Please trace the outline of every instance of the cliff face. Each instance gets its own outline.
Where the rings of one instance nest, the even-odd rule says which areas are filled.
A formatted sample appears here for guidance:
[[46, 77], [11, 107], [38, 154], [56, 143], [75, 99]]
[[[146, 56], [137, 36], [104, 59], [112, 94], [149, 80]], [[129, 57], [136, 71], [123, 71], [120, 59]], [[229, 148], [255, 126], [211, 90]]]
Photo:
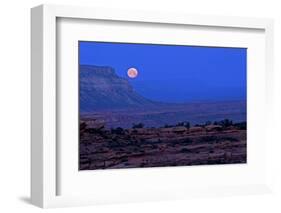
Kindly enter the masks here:
[[93, 112], [97, 110], [116, 109], [139, 108], [151, 105], [152, 107], [155, 103], [143, 97], [136, 92], [126, 79], [117, 76], [113, 68], [109, 67], [96, 66], [90, 65], [80, 65], [79, 69], [80, 85], [80, 112]]

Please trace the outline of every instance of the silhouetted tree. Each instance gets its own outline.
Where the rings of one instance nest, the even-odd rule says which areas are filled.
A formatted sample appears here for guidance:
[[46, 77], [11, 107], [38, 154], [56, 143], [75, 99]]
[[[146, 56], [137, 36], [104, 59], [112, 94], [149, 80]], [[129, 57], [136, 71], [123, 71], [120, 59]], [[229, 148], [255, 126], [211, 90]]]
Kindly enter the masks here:
[[210, 121], [206, 121], [205, 125], [207, 126], [212, 124], [212, 122]]
[[124, 134], [124, 129], [120, 127], [115, 128], [117, 129], [111, 129], [111, 133], [114, 134], [120, 134], [118, 135]]
[[144, 124], [142, 123], [134, 124], [133, 122], [133, 127], [131, 127], [135, 129], [136, 128], [143, 128], [144, 126]]
[[184, 126], [184, 122], [180, 122], [175, 125], [177, 126]]
[[177, 126], [183, 126], [187, 128], [190, 128], [190, 123], [188, 122], [180, 122], [175, 125]]
[[184, 126], [189, 129], [191, 125], [190, 126], [190, 122], [185, 122]]
[[173, 126], [171, 125], [165, 124], [164, 127], [165, 128], [169, 128]]
[[234, 126], [238, 128], [240, 130], [246, 130], [247, 128], [247, 123], [245, 122], [241, 122], [239, 123], [235, 123]]
[[233, 121], [228, 119], [225, 119], [221, 121], [220, 120], [219, 125], [220, 125], [224, 127], [228, 127], [233, 125]]

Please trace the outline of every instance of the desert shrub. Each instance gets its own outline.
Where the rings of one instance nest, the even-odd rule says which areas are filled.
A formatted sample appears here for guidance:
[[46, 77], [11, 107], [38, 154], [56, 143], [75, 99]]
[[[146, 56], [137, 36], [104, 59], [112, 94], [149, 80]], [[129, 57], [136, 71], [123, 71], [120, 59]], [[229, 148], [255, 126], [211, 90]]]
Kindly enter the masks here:
[[218, 125], [220, 125], [225, 128], [233, 125], [233, 121], [228, 119], [225, 119], [223, 120], [219, 122], [218, 121]]
[[184, 126], [184, 122], [180, 122], [175, 125], [177, 126]]
[[143, 125], [145, 124], [141, 123], [136, 124], [134, 122], [132, 128], [143, 128], [145, 126]]
[[123, 128], [119, 127], [118, 127], [114, 129], [111, 129], [111, 133], [114, 134], [124, 135], [125, 133]]
[[190, 128], [191, 124], [190, 126], [190, 122], [185, 122], [184, 126], [187, 128]]
[[212, 122], [210, 121], [206, 121], [205, 124], [207, 126], [212, 124]]
[[165, 123], [164, 128], [169, 128], [174, 126], [166, 124]]
[[[190, 123], [188, 122], [180, 122], [175, 125], [176, 126], [183, 126], [187, 128], [190, 128]], [[170, 127], [172, 127], [171, 125]]]
[[247, 128], [247, 123], [245, 122], [241, 122], [239, 123], [235, 123], [234, 126], [238, 128], [240, 130], [246, 130]]

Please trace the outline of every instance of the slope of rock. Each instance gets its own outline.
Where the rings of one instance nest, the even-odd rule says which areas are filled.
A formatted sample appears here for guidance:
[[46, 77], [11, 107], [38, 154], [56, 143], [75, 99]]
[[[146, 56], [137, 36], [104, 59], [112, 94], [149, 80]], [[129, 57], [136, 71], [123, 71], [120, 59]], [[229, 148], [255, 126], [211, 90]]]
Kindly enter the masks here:
[[139, 108], [146, 106], [152, 106], [156, 104], [156, 103], [143, 97], [136, 92], [126, 79], [117, 76], [113, 68], [104, 66], [84, 65], [80, 65], [79, 76], [80, 74], [80, 112], [92, 112], [96, 110], [111, 109]]

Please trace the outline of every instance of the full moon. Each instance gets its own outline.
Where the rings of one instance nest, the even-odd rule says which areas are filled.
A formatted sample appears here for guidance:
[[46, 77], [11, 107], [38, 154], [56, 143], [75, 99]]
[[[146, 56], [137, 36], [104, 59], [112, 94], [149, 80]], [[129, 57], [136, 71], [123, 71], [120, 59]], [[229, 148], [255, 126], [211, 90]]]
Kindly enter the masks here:
[[131, 78], [136, 78], [138, 75], [138, 70], [137, 69], [132, 67], [133, 68], [129, 68], [127, 72], [128, 77]]

